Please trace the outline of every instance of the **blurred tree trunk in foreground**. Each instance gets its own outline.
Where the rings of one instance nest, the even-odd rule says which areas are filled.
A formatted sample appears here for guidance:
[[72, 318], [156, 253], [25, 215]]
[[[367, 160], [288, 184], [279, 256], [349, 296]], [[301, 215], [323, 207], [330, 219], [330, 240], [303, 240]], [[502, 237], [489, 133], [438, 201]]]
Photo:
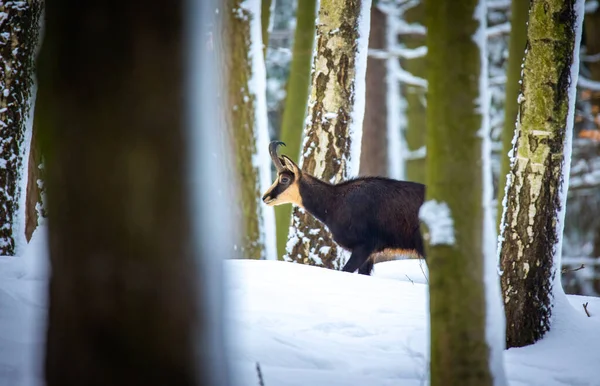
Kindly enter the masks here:
[[583, 0], [532, 0], [527, 31], [527, 51], [525, 55], [516, 138], [512, 151], [511, 169], [507, 182], [507, 206], [502, 217], [500, 252], [502, 274], [501, 279], [507, 325], [506, 339], [508, 348], [529, 345], [541, 339], [550, 328], [554, 296], [562, 292], [560, 267], [561, 245], [567, 189], [564, 179], [570, 169], [571, 142], [573, 123], [574, 100], [579, 58], [575, 56], [579, 46], [583, 5]]
[[[303, 126], [304, 128], [310, 86], [311, 62], [314, 44], [316, 9], [316, 0], [302, 0], [298, 5], [296, 16], [297, 18], [289, 80], [287, 84], [285, 106], [282, 119], [280, 140], [286, 143], [285, 153], [293, 160], [298, 160], [300, 153]], [[275, 211], [277, 226], [277, 254], [280, 259], [284, 254], [290, 226], [292, 209], [291, 205], [275, 206]]]
[[[367, 176], [388, 176], [387, 112], [386, 59], [370, 55], [367, 62], [366, 85], [366, 98], [360, 166], [360, 175]], [[386, 26], [387, 16], [373, 4], [371, 11], [371, 27], [369, 39], [369, 49], [384, 50], [386, 46]]]
[[423, 229], [429, 272], [431, 347], [430, 377], [431, 385], [471, 385], [476, 386], [502, 384], [502, 374], [490, 372], [492, 365], [490, 361], [500, 348], [488, 346], [486, 328], [487, 290], [484, 275], [487, 254], [485, 250], [486, 213], [482, 204], [485, 179], [485, 166], [482, 142], [490, 134], [484, 131], [486, 117], [481, 114], [485, 111], [480, 77], [487, 77], [483, 55], [486, 23], [484, 0], [445, 0], [425, 3], [427, 34], [427, 78], [428, 84], [426, 145], [427, 149], [426, 181], [427, 187], [426, 201], [421, 208], [420, 216], [424, 224]]
[[[317, 44], [311, 83], [311, 93], [308, 114], [310, 121], [305, 128], [300, 167], [306, 172], [328, 182], [339, 182], [347, 178], [351, 173], [358, 174], [359, 170], [351, 170], [350, 162], [358, 166], [360, 159], [351, 159], [359, 155], [354, 149], [360, 150], [361, 133], [353, 131], [361, 129], [363, 111], [357, 111], [359, 101], [364, 100], [364, 95], [355, 95], [363, 92], [368, 43], [369, 24], [359, 26], [360, 17], [369, 19], [371, 0], [331, 0], [321, 2], [318, 15], [319, 23], [316, 29]], [[315, 218], [298, 207], [294, 207], [292, 217], [292, 226], [289, 238], [286, 260], [338, 269], [344, 265], [341, 253], [325, 226]], [[360, 122], [353, 122], [356, 117], [360, 117]], [[365, 64], [359, 65], [363, 59]]]
[[504, 106], [505, 110], [504, 123], [502, 133], [502, 151], [500, 156], [501, 166], [498, 183], [498, 195], [497, 200], [498, 204], [497, 219], [497, 223], [500, 223], [503, 210], [502, 203], [505, 195], [506, 177], [510, 170], [510, 159], [508, 154], [512, 147], [512, 142], [515, 131], [515, 122], [517, 117], [519, 104], [516, 102], [521, 88], [520, 84], [523, 59], [527, 40], [527, 25], [529, 6], [529, 0], [512, 0], [511, 5], [511, 25], [509, 47], [509, 53], [507, 69], [506, 94]]
[[32, 94], [35, 49], [37, 48], [39, 32], [39, 19], [42, 7], [42, 0], [30, 0], [28, 1], [16, 1], [0, 2], [0, 56], [2, 63], [0, 74], [0, 133], [0, 255], [14, 255], [18, 242], [24, 240], [25, 224], [20, 223], [19, 211], [25, 213], [25, 208], [20, 208], [21, 197], [27, 193], [21, 190], [21, 180], [26, 178], [25, 162], [28, 156], [25, 152], [27, 148], [26, 123], [28, 119]]
[[48, 206], [51, 270], [45, 373], [48, 386], [165, 385], [192, 386], [206, 382], [195, 347], [200, 336], [196, 328], [205, 328], [197, 318], [197, 309], [205, 307], [197, 298], [190, 230], [185, 118], [186, 114], [185, 86], [184, 1], [174, 1], [166, 8], [163, 2], [103, 1], [58, 0], [47, 3], [45, 37], [40, 59], [39, 93], [41, 113], [45, 119], [40, 135], [47, 163]]

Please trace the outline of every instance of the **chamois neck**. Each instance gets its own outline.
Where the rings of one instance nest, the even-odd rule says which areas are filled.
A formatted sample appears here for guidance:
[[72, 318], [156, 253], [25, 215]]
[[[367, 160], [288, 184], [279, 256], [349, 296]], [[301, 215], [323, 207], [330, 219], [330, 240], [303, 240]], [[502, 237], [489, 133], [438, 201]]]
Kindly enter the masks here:
[[333, 203], [335, 199], [335, 186], [308, 174], [303, 174], [302, 178], [299, 182], [299, 189], [304, 209], [321, 221], [327, 224], [327, 218], [330, 216], [333, 209]]

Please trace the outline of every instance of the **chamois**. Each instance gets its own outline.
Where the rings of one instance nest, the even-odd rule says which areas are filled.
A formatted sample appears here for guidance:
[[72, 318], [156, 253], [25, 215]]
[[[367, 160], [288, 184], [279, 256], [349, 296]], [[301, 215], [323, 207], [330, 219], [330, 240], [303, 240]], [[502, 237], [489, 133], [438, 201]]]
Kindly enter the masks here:
[[325, 182], [304, 172], [287, 156], [277, 154], [277, 147], [285, 143], [278, 141], [272, 141], [269, 146], [269, 152], [278, 174], [276, 180], [261, 198], [269, 206], [291, 203], [303, 208], [327, 226], [332, 234], [334, 241], [343, 248], [351, 252], [351, 256], [342, 271], [353, 272], [358, 268], [360, 274], [370, 275], [374, 263], [371, 255], [384, 250], [395, 249], [414, 250], [424, 258], [423, 242], [421, 237], [418, 213], [424, 200], [425, 188], [422, 184], [379, 177], [362, 177], [335, 184]]

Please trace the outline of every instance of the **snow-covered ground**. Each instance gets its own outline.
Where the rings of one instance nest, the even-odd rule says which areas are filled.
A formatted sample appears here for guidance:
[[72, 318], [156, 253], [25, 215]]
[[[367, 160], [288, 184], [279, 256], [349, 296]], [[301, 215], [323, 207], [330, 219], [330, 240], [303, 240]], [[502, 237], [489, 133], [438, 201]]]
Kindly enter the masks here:
[[[427, 291], [426, 266], [416, 260], [401, 260], [376, 264], [373, 278], [284, 262], [235, 260], [225, 262], [229, 300], [230, 356], [239, 385], [258, 385], [256, 366], [259, 362], [265, 386], [410, 385], [426, 384], [427, 356]], [[0, 386], [40, 385], [41, 377], [41, 355], [44, 337], [48, 269], [44, 226], [34, 236], [24, 255], [18, 258], [0, 258]], [[600, 298], [569, 296], [557, 300], [553, 329], [543, 340], [530, 347], [505, 351], [506, 372], [511, 385], [600, 385]], [[592, 317], [586, 317], [582, 304], [587, 302]]]

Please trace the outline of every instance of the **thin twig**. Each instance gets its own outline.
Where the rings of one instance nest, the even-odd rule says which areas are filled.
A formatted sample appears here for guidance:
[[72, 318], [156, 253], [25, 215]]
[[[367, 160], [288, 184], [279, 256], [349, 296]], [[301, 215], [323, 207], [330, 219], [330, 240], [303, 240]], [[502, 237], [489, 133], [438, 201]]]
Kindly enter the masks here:
[[581, 270], [585, 268], [585, 265], [583, 264], [581, 264], [580, 267], [572, 269], [566, 268], [566, 267], [562, 269], [562, 273], [573, 272], [575, 272]]
[[256, 368], [259, 381], [259, 386], [265, 386], [264, 383], [264, 382], [261, 369], [259, 364], [257, 361], [256, 366]]
[[414, 283], [412, 279], [411, 280], [409, 276], [405, 274], [406, 278], [414, 285]]
[[582, 303], [585, 313], [586, 313], [588, 317], [592, 317], [591, 316], [587, 308], [588, 304], [588, 302], [587, 302], [583, 304]]

